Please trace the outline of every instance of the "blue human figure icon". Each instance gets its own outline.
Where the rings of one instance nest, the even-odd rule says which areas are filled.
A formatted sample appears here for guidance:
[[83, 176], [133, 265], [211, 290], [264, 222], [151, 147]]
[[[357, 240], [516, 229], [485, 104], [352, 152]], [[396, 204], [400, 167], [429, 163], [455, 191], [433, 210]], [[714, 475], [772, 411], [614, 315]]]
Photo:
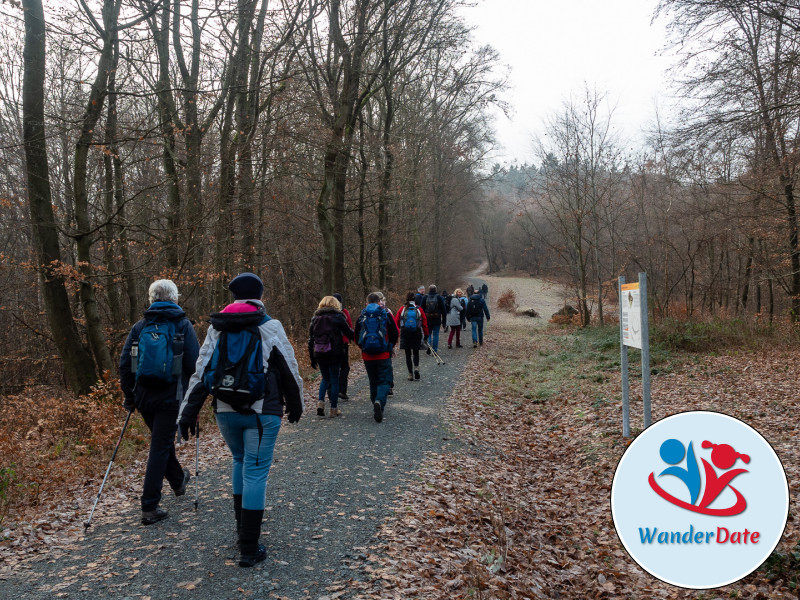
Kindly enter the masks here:
[[[668, 464], [673, 465], [662, 471], [658, 476], [668, 475], [672, 475], [677, 477], [682, 480], [687, 487], [690, 494], [690, 502], [693, 506], [699, 496], [701, 485], [701, 481], [700, 472], [691, 441], [687, 451], [684, 447], [683, 443], [676, 439], [668, 439], [661, 444], [660, 451], [660, 457]], [[684, 459], [686, 455], [686, 468], [676, 466]]]

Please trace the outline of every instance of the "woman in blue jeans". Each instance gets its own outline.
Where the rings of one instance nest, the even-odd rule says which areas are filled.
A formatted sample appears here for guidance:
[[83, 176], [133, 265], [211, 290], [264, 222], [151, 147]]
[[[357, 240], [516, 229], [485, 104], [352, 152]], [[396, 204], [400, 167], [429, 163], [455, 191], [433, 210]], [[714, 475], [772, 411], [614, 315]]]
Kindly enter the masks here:
[[342, 363], [342, 355], [348, 350], [342, 339], [354, 340], [354, 332], [348, 324], [340, 303], [334, 296], [325, 296], [320, 302], [310, 324], [308, 343], [308, 350], [312, 368], [319, 367], [322, 378], [320, 385], [317, 416], [325, 416], [325, 397], [327, 392], [330, 400], [330, 417], [337, 417], [343, 414], [338, 407], [340, 367]]
[[302, 381], [293, 349], [280, 322], [267, 316], [262, 301], [263, 285], [258, 277], [251, 273], [242, 273], [228, 284], [235, 300], [220, 312], [211, 315], [211, 325], [200, 351], [195, 370], [180, 408], [178, 423], [182, 437], [186, 440], [194, 433], [199, 412], [207, 396], [213, 394], [217, 422], [222, 435], [232, 454], [232, 491], [240, 554], [239, 567], [250, 567], [266, 559], [266, 548], [258, 543], [265, 505], [266, 486], [274, 448], [284, 412], [283, 397], [290, 424], [298, 422], [304, 410]]

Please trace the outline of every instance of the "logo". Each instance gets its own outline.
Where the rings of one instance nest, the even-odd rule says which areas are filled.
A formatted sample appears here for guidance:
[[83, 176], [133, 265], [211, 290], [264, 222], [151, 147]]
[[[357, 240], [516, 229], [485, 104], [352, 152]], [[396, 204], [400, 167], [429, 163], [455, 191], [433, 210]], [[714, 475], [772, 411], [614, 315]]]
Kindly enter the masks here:
[[[649, 485], [657, 494], [672, 504], [693, 512], [707, 515], [730, 516], [742, 513], [747, 507], [746, 499], [739, 490], [730, 485], [733, 478], [748, 472], [745, 468], [729, 469], [739, 460], [749, 464], [750, 457], [734, 450], [733, 446], [726, 444], [715, 444], [705, 439], [700, 446], [704, 449], [712, 449], [710, 456], [712, 465], [705, 458], [701, 458], [705, 477], [701, 475], [695, 455], [692, 441], [688, 445], [688, 451], [682, 442], [676, 439], [668, 439], [661, 444], [660, 455], [664, 462], [671, 465], [660, 473], [659, 477], [667, 475], [676, 477], [685, 484], [690, 498], [689, 502], [677, 498], [666, 491], [657, 483], [655, 473], [651, 472], [648, 478]], [[736, 502], [731, 506], [723, 508], [709, 508], [727, 487], [735, 494]], [[677, 466], [684, 461], [684, 455], [686, 467]], [[726, 472], [718, 474], [714, 467]], [[700, 498], [700, 491], [704, 486], [704, 493]]]
[[628, 447], [617, 466], [612, 487], [611, 506], [615, 528], [624, 548], [645, 571], [670, 584], [691, 589], [708, 589], [730, 584], [753, 572], [773, 551], [781, 539], [788, 515], [789, 497], [786, 477], [780, 461], [769, 443], [752, 427], [730, 416], [712, 412], [697, 411], [677, 414], [657, 422], [640, 434]]
[[225, 387], [229, 387], [233, 386], [235, 380], [233, 375], [225, 375], [222, 379], [221, 384]]

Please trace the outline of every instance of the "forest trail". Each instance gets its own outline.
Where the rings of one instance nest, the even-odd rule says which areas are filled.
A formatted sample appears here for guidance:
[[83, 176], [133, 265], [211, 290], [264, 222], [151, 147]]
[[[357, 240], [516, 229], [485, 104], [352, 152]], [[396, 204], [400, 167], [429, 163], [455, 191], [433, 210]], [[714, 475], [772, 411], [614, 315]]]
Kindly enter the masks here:
[[[334, 419], [315, 416], [316, 382], [307, 383], [307, 411], [298, 425], [282, 424], [267, 489], [267, 507], [261, 540], [267, 547], [268, 560], [252, 569], [239, 568], [234, 560], [237, 554], [229, 476], [229, 460], [215, 428], [202, 439], [198, 512], [193, 511], [195, 480], [191, 481], [186, 495], [176, 499], [166, 487], [162, 505], [171, 514], [167, 520], [152, 526], [139, 525], [138, 497], [129, 497], [126, 506], [111, 506], [105, 492], [88, 534], [63, 545], [53, 544], [48, 552], [18, 565], [3, 584], [3, 597], [32, 599], [59, 598], [265, 598], [316, 599], [331, 594], [325, 589], [335, 583], [366, 576], [355, 566], [368, 550], [379, 525], [392, 513], [396, 492], [413, 478], [426, 453], [443, 451], [446, 444], [455, 444], [443, 426], [442, 411], [474, 350], [466, 341], [463, 349], [448, 350], [443, 331], [439, 351], [446, 363], [438, 366], [432, 357], [421, 354], [421, 381], [408, 382], [403, 354], [394, 359], [395, 394], [389, 398], [384, 421], [378, 425], [373, 419], [365, 377], [351, 383], [350, 401], [339, 402], [345, 417]], [[184, 461], [194, 474], [193, 445], [190, 462]], [[491, 338], [491, 323], [486, 334]]]

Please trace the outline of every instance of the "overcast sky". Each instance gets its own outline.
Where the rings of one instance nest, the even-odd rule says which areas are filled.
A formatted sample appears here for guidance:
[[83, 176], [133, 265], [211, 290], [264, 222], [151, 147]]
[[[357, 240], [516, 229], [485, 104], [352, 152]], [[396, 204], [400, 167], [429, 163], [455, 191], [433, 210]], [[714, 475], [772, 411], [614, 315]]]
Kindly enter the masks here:
[[658, 0], [478, 0], [478, 6], [464, 10], [467, 21], [477, 27], [474, 35], [478, 43], [492, 45], [500, 52], [502, 62], [512, 67], [507, 97], [514, 110], [510, 120], [500, 115], [496, 125], [497, 136], [503, 147], [497, 157], [502, 162], [533, 162], [532, 139], [541, 133], [545, 119], [559, 110], [571, 93], [577, 99], [586, 85], [607, 92], [609, 100], [617, 106], [613, 119], [621, 133], [635, 146], [643, 128], [654, 118], [656, 102], [661, 106], [670, 103], [666, 71], [672, 59], [663, 52], [666, 42], [663, 18], [651, 26], [651, 18]]

